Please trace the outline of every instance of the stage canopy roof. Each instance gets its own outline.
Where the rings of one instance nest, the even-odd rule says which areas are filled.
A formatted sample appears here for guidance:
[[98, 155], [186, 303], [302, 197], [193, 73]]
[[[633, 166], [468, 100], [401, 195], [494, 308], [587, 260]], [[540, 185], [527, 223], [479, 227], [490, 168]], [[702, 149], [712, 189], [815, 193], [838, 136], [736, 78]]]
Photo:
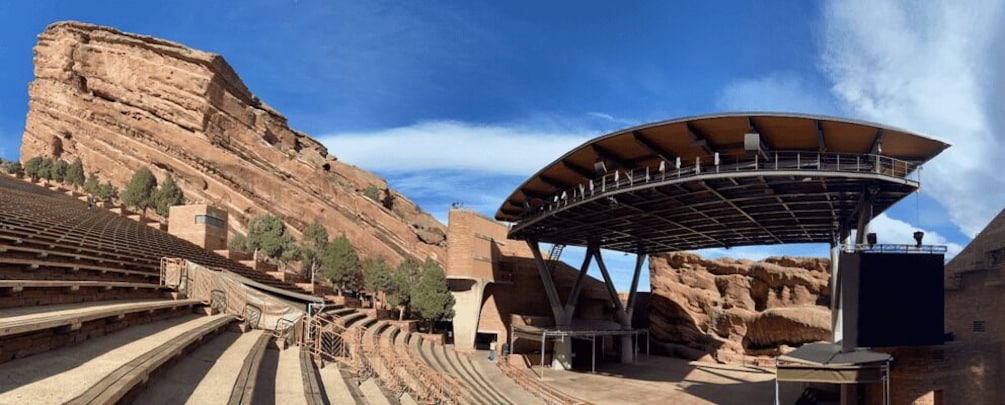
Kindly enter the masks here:
[[873, 217], [920, 187], [920, 166], [950, 146], [946, 143], [901, 129], [878, 124], [821, 116], [765, 113], [734, 113], [684, 118], [639, 126], [598, 137], [568, 152], [521, 184], [501, 205], [495, 219], [511, 222], [510, 238], [568, 245], [586, 245], [591, 241], [606, 249], [651, 253], [705, 248], [788, 243], [825, 243], [833, 240], [835, 230], [847, 231], [864, 205], [870, 205]]

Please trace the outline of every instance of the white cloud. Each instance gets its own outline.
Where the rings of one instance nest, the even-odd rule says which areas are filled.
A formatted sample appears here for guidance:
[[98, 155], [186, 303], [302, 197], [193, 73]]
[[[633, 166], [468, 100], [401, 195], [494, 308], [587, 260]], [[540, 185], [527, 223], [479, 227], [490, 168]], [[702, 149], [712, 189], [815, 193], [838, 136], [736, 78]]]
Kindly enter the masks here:
[[832, 92], [851, 113], [866, 119], [900, 126], [932, 135], [950, 142], [953, 146], [927, 166], [922, 179], [925, 190], [944, 206], [950, 218], [966, 235], [973, 237], [1005, 204], [1005, 176], [999, 175], [1002, 148], [1005, 144], [1005, 128], [999, 120], [1004, 108], [999, 98], [1004, 83], [999, 77], [1005, 57], [1003, 30], [999, 22], [1003, 20], [1003, 4], [998, 1], [876, 2], [865, 0], [828, 2], [824, 15], [822, 68], [833, 83]]
[[725, 111], [753, 111], [792, 112], [833, 115], [835, 108], [803, 79], [792, 73], [777, 73], [757, 78], [736, 80], [726, 85], [722, 90], [717, 93], [716, 107]]
[[322, 136], [318, 139], [341, 159], [369, 170], [387, 173], [442, 169], [462, 170], [509, 175], [530, 175], [575, 147], [599, 134], [551, 131], [515, 126], [480, 125], [454, 121], [431, 121], [408, 126], [368, 132], [338, 133]]
[[959, 244], [951, 242], [942, 235], [937, 232], [930, 230], [921, 229], [907, 222], [887, 216], [885, 213], [876, 217], [870, 222], [869, 231], [877, 234], [877, 242], [883, 244], [915, 244], [913, 233], [918, 230], [925, 232], [923, 243], [927, 245], [945, 245], [947, 248], [946, 259], [951, 258], [960, 252], [963, 247]]

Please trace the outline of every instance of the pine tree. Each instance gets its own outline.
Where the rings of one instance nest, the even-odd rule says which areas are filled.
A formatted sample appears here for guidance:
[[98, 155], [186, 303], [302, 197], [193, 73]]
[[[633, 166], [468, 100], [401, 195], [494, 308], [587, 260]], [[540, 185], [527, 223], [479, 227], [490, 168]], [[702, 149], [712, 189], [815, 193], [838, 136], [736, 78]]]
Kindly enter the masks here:
[[39, 156], [35, 156], [26, 161], [24, 167], [25, 174], [30, 177], [32, 181], [37, 181], [41, 176], [42, 178], [41, 171], [43, 158]]
[[421, 318], [429, 322], [430, 332], [433, 328], [433, 322], [439, 319], [453, 316], [454, 299], [447, 286], [445, 271], [431, 258], [427, 258], [423, 264], [420, 278], [411, 296], [411, 305]]
[[411, 258], [407, 258], [397, 266], [391, 278], [391, 288], [387, 295], [388, 304], [399, 309], [399, 320], [403, 320], [405, 311], [408, 308], [413, 290], [417, 284], [419, 279], [421, 263]]
[[110, 202], [115, 199], [119, 198], [119, 189], [115, 186], [109, 181], [103, 185], [99, 187], [99, 197], [106, 202]]
[[86, 180], [83, 184], [84, 191], [94, 196], [99, 195], [101, 190], [101, 184], [99, 179], [95, 173], [90, 173]]
[[184, 194], [177, 186], [172, 176], [169, 175], [161, 186], [159, 190], [156, 191], [154, 199], [156, 203], [156, 212], [163, 217], [169, 217], [170, 207], [172, 206], [184, 204]]
[[355, 288], [360, 277], [359, 260], [355, 249], [346, 236], [342, 235], [328, 244], [322, 252], [321, 259], [321, 263], [322, 273], [337, 287], [340, 296], [344, 290], [351, 290]]
[[255, 252], [255, 258], [257, 261], [259, 252], [266, 257], [279, 262], [284, 268], [287, 261], [297, 258], [298, 252], [295, 239], [287, 232], [285, 224], [277, 217], [267, 214], [252, 219], [249, 223], [249, 231], [247, 237], [247, 248]]
[[228, 242], [228, 249], [234, 251], [248, 253], [247, 240], [243, 234], [235, 233]]
[[69, 168], [69, 164], [65, 160], [59, 159], [54, 161], [51, 169], [51, 176], [52, 180], [60, 182], [65, 184], [68, 183], [66, 177]]
[[85, 174], [83, 165], [81, 160], [78, 156], [68, 167], [66, 171], [65, 178], [65, 182], [79, 187], [84, 185], [85, 179]]
[[[391, 274], [387, 265], [382, 256], [375, 259], [368, 259], [364, 261], [363, 268], [364, 285], [366, 289], [372, 292], [375, 299], [378, 294], [382, 293], [386, 296], [391, 289], [393, 284]], [[386, 298], [384, 302], [386, 305]]]
[[123, 204], [145, 211], [147, 209], [155, 206], [154, 198], [157, 188], [157, 180], [148, 168], [143, 167], [133, 175], [125, 190], [122, 194], [122, 200]]
[[54, 168], [54, 161], [50, 158], [46, 157], [41, 159], [41, 162], [39, 168], [39, 177], [48, 180], [53, 180]]
[[305, 228], [299, 249], [300, 249], [301, 255], [305, 268], [309, 273], [312, 286], [314, 285], [315, 276], [320, 269], [321, 265], [321, 253], [325, 247], [329, 242], [329, 237], [326, 229], [315, 219], [309, 226]]

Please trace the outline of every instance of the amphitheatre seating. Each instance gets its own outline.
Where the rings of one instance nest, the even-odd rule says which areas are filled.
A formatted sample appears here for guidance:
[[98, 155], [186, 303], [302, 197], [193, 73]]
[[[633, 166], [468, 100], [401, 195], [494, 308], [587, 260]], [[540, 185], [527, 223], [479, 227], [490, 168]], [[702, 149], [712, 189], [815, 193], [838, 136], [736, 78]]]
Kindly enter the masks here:
[[93, 337], [101, 336], [133, 325], [180, 316], [192, 312], [193, 307], [202, 303], [197, 300], [141, 299], [131, 300], [102, 301], [61, 305], [49, 305], [9, 308], [0, 310], [0, 363], [48, 351], [55, 348], [71, 345]]
[[[110, 273], [132, 278], [127, 281], [142, 281], [135, 278], [156, 279], [159, 275], [159, 266], [161, 257], [180, 257], [210, 268], [229, 271], [266, 285], [300, 293], [306, 293], [295, 286], [249, 268], [162, 231], [102, 209], [89, 209], [85, 203], [64, 194], [6, 176], [0, 176], [0, 212], [4, 213], [0, 221], [0, 251], [6, 248], [2, 257], [15, 252], [8, 261], [0, 261], [0, 278], [13, 279], [19, 276], [13, 269], [21, 268], [25, 278], [54, 278], [87, 279], [96, 275], [106, 276]], [[39, 275], [29, 275], [33, 271], [38, 271]], [[78, 275], [78, 273], [95, 273], [91, 275]]]
[[119, 299], [138, 298], [158, 298], [171, 290], [167, 287], [157, 284], [145, 283], [87, 280], [83, 281], [69, 280], [0, 280], [0, 308], [62, 304]]
[[206, 337], [217, 333], [236, 319], [232, 315], [200, 316], [190, 314], [131, 327], [121, 332], [90, 339], [77, 345], [65, 347], [6, 363], [0, 370], [0, 403], [28, 402], [35, 403], [112, 403], [125, 398], [150, 376], [171, 360], [179, 356]]

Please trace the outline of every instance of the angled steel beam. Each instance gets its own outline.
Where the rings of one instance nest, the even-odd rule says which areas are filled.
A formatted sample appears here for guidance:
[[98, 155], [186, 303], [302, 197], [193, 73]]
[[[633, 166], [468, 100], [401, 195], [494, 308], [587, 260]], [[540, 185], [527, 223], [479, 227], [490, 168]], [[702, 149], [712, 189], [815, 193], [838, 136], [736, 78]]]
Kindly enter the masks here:
[[602, 255], [599, 249], [595, 252], [595, 259], [597, 264], [601, 271], [603, 277], [610, 297], [616, 307], [616, 312], [620, 318], [625, 316], [625, 308], [618, 295], [615, 287], [604, 262], [603, 263]]
[[[526, 241], [534, 257], [534, 261], [538, 268], [540, 277], [554, 315], [556, 324], [562, 322], [565, 318], [564, 308], [560, 301], [552, 276], [548, 271], [548, 267], [543, 258], [540, 250], [540, 246], [536, 238], [531, 238]], [[558, 325], [561, 326], [568, 326], [566, 325]]]
[[819, 119], [815, 121], [816, 132], [818, 143], [818, 149], [820, 153], [827, 153], [827, 147], [824, 135], [824, 131], [822, 127], [822, 123]]
[[710, 192], [732, 207], [739, 213], [761, 229], [779, 244], [785, 243], [784, 242], [744, 210], [710, 186], [704, 180], [700, 183]]
[[532, 198], [540, 199], [542, 200], [546, 200], [551, 196], [524, 189], [519, 190], [526, 196]]
[[588, 245], [587, 252], [579, 273], [564, 307], [565, 315], [570, 318], [569, 321], [571, 324], [571, 317], [574, 313], [584, 283], [583, 282], [588, 272], [589, 266], [595, 253], [599, 249], [598, 245], [595, 241], [591, 241]]
[[582, 167], [566, 160], [562, 160], [561, 164], [565, 167], [586, 179], [587, 180], [592, 179], [598, 177], [598, 174], [591, 170]]
[[638, 143], [654, 154], [661, 159], [669, 163], [674, 161], [674, 159], [670, 157], [670, 153], [664, 150], [664, 149], [645, 137], [641, 132], [637, 131], [633, 131], [632, 134], [637, 143]]
[[614, 153], [610, 150], [598, 144], [594, 144], [590, 146], [599, 159], [613, 162], [619, 167], [628, 170], [635, 168], [636, 165], [632, 161], [622, 158]]
[[544, 182], [560, 190], [566, 190], [573, 187], [573, 185], [567, 183], [544, 174], [540, 174], [538, 177]]
[[685, 127], [689, 136], [693, 139], [692, 145], [701, 147], [710, 155], [714, 153], [714, 151], [712, 147], [707, 140], [707, 136], [698, 129], [693, 126], [690, 122], [685, 122]]
[[883, 128], [878, 129], [873, 142], [870, 148], [869, 154], [881, 154], [882, 150], [882, 144], [885, 133]]
[[636, 262], [632, 282], [630, 287], [627, 305], [627, 315], [629, 322], [633, 315], [633, 311], [635, 304], [637, 293], [637, 289], [640, 276], [641, 268], [645, 258], [645, 250], [640, 246], [636, 253]]

